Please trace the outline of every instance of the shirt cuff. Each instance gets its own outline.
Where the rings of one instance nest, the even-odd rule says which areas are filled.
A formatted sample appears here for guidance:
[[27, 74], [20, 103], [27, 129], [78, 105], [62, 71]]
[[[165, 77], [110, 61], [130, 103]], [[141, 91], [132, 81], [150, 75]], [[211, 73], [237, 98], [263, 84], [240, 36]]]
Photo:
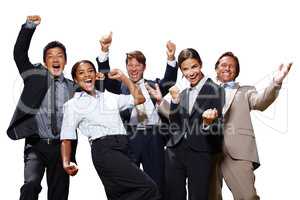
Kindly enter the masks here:
[[176, 66], [176, 60], [169, 61], [168, 59], [167, 63], [168, 65], [175, 68]]
[[211, 125], [208, 125], [202, 124], [202, 130], [207, 131], [209, 130], [210, 126]]
[[25, 27], [26, 28], [31, 29], [35, 29], [37, 26], [38, 25], [33, 22], [29, 20], [26, 20]]
[[178, 100], [176, 99], [171, 98], [171, 102], [174, 104], [179, 104], [179, 98]]
[[100, 51], [100, 53], [98, 57], [99, 62], [102, 62], [100, 63], [107, 61], [108, 60], [109, 52], [106, 52]]

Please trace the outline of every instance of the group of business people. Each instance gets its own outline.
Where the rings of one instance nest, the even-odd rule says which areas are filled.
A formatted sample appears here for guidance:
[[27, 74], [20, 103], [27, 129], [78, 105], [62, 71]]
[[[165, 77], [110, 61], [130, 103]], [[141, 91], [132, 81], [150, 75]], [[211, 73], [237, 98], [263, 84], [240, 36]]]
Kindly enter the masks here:
[[[167, 65], [163, 79], [146, 80], [143, 75], [146, 68], [146, 59], [142, 51], [134, 51], [126, 54], [126, 67], [128, 76], [118, 69], [110, 69], [109, 60], [109, 50], [112, 40], [112, 33], [101, 38], [100, 42], [101, 50], [97, 58], [98, 70], [90, 60], [82, 60], [75, 63], [71, 72], [73, 81], [64, 77], [63, 71], [67, 61], [66, 49], [62, 43], [54, 41], [47, 44], [43, 52], [44, 65], [30, 63], [28, 52], [33, 33], [41, 21], [40, 15], [28, 16], [19, 33], [14, 49], [14, 59], [24, 83], [24, 87], [16, 109], [7, 131], [8, 136], [13, 140], [25, 138], [24, 159], [24, 183], [21, 189], [20, 200], [36, 200], [41, 190], [41, 180], [46, 170], [49, 200], [68, 200], [69, 182], [69, 175], [74, 176], [78, 171], [75, 158], [78, 132], [88, 137], [91, 147], [92, 161], [104, 187], [108, 199], [137, 200], [183, 200], [187, 198], [193, 200], [222, 199], [222, 182], [224, 178], [235, 199], [240, 200], [260, 199], [256, 192], [254, 170], [259, 166], [259, 162], [255, 138], [250, 116], [251, 110], [264, 110], [275, 100], [278, 95], [282, 82], [293, 64], [280, 65], [271, 83], [260, 93], [252, 86], [241, 86], [235, 81], [240, 71], [238, 58], [231, 52], [224, 53], [216, 62], [215, 69], [217, 76], [216, 83], [201, 72], [202, 61], [197, 51], [191, 48], [180, 51], [176, 62], [175, 55], [176, 45], [169, 41], [167, 45]], [[177, 78], [178, 66], [189, 83], [189, 87], [181, 91], [175, 85]], [[171, 98], [170, 103], [162, 98], [170, 92]], [[108, 92], [117, 94], [113, 100]], [[143, 170], [139, 169], [142, 164]]]

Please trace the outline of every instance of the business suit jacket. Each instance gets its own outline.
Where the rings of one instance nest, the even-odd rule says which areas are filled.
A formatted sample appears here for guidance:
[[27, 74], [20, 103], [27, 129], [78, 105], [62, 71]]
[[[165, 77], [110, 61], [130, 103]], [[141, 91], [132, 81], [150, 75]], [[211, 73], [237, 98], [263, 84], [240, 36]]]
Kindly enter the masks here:
[[235, 159], [251, 161], [255, 169], [260, 165], [256, 143], [255, 137], [250, 114], [251, 110], [258, 110], [262, 111], [272, 104], [278, 95], [280, 87], [273, 82], [261, 92], [259, 92], [252, 86], [240, 86], [237, 84], [233, 90], [232, 95], [227, 99], [229, 99], [225, 106], [223, 111], [224, 119], [224, 151], [228, 152], [231, 157]]
[[[177, 145], [186, 133], [187, 135], [187, 142], [190, 147], [194, 150], [202, 152], [216, 153], [221, 151], [223, 135], [222, 130], [222, 109], [224, 102], [225, 98], [224, 94], [224, 90], [208, 78], [201, 89], [196, 99], [192, 109], [191, 114], [189, 114], [187, 104], [188, 106], [188, 94], [187, 92], [188, 88], [182, 91], [179, 104], [175, 104], [171, 103], [170, 110], [169, 118], [173, 128], [169, 139], [167, 143], [167, 147], [172, 147]], [[202, 115], [205, 110], [216, 108], [220, 116], [210, 125], [208, 130], [204, 130], [202, 124]]]
[[[27, 28], [23, 25], [19, 33], [16, 43], [14, 47], [14, 58], [19, 72], [23, 80], [24, 87], [9, 126], [7, 130], [7, 134], [11, 139], [16, 140], [29, 137], [39, 138], [38, 132], [38, 128], [37, 123], [35, 117], [50, 85], [52, 77], [46, 68], [40, 64], [32, 64], [29, 59], [28, 52], [31, 40], [35, 29], [31, 29]], [[70, 79], [66, 79], [66, 83], [69, 93], [69, 97], [72, 97], [77, 87]], [[75, 153], [77, 145], [77, 140], [72, 143], [72, 160], [75, 161]]]

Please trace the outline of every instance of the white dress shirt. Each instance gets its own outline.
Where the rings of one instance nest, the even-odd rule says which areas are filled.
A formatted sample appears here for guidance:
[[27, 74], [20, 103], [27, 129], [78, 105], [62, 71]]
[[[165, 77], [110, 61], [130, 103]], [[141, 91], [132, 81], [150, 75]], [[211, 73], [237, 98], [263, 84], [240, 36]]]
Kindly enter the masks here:
[[[79, 130], [83, 135], [87, 136], [89, 140], [93, 140], [107, 135], [118, 135], [120, 134], [125, 135], [126, 131], [123, 125], [121, 118], [118, 111], [134, 105], [134, 98], [130, 95], [115, 95], [108, 92], [100, 92], [96, 90], [96, 97], [90, 95], [85, 92], [79, 92], [75, 93], [74, 97], [70, 100], [64, 104], [64, 114], [62, 126], [61, 131], [61, 140], [65, 139], [69, 139], [73, 140], [77, 139], [76, 130]], [[115, 96], [119, 96], [123, 100], [118, 100]]]
[[187, 90], [189, 90], [189, 114], [191, 114], [191, 112], [197, 97], [200, 91], [207, 80], [208, 79], [205, 75], [198, 83], [196, 86], [192, 87], [191, 87]]

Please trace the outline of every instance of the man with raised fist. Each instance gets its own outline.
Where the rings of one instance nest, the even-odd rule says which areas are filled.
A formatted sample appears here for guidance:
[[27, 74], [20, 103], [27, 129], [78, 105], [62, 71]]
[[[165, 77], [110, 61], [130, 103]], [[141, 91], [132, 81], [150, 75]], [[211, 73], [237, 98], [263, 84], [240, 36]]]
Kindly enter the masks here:
[[24, 82], [24, 87], [19, 101], [10, 124], [7, 131], [8, 136], [14, 140], [25, 138], [24, 161], [24, 183], [21, 189], [20, 200], [37, 200], [40, 192], [42, 188], [40, 183], [46, 170], [48, 190], [48, 200], [68, 200], [69, 176], [64, 170], [62, 165], [60, 153], [60, 132], [63, 114], [62, 109], [64, 103], [73, 96], [74, 90], [74, 85], [72, 81], [64, 77], [63, 72], [65, 66], [67, 62], [67, 58], [65, 46], [61, 43], [57, 41], [53, 41], [47, 44], [43, 51], [43, 57], [44, 65], [40, 64], [32, 64], [29, 59], [28, 54], [31, 39], [37, 27], [41, 21], [41, 17], [37, 15], [32, 16], [28, 16], [25, 24], [23, 24], [14, 47], [14, 58], [19, 72]]
[[[178, 67], [175, 58], [176, 45], [169, 40], [166, 45], [167, 49], [167, 65], [163, 79], [149, 80], [144, 79], [144, 72], [146, 68], [146, 58], [141, 51], [133, 51], [126, 54], [126, 67], [129, 78], [133, 82], [141, 89], [143, 94], [146, 99], [145, 103], [125, 110], [120, 113], [123, 121], [127, 129], [127, 133], [129, 138], [129, 149], [132, 157], [137, 166], [142, 165], [144, 170], [156, 183], [162, 196], [164, 195], [164, 156], [165, 136], [168, 131], [161, 128], [168, 126], [167, 120], [157, 112], [155, 99], [150, 96], [145, 86], [146, 83], [154, 88], [156, 83], [164, 96], [168, 93], [168, 89], [176, 84]], [[102, 37], [100, 41], [101, 49], [100, 55], [97, 59], [99, 67], [99, 71], [105, 73], [109, 71], [110, 69], [108, 58], [109, 47], [110, 47], [112, 40], [112, 32], [106, 36]], [[108, 91], [119, 94], [129, 94], [129, 90], [122, 82], [114, 81], [107, 78], [103, 81], [105, 82], [105, 87]]]

